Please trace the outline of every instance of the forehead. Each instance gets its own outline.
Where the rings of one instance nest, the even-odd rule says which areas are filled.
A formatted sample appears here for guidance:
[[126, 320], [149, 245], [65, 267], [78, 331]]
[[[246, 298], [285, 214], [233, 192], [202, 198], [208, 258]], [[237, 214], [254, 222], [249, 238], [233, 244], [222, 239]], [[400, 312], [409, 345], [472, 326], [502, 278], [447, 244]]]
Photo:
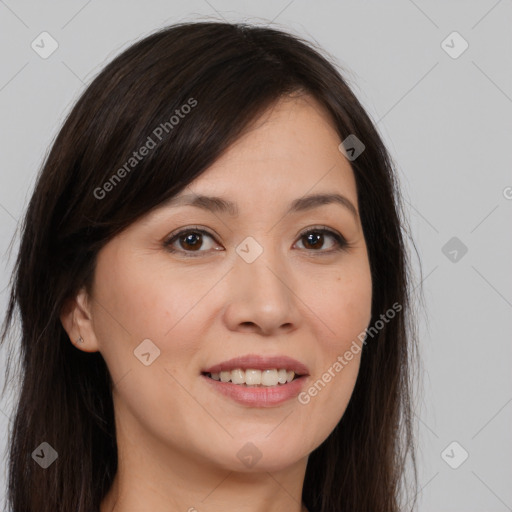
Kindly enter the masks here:
[[333, 120], [324, 107], [315, 99], [307, 94], [299, 97], [281, 99], [269, 108], [246, 129], [241, 137], [230, 146], [206, 171], [190, 184], [190, 188], [196, 192], [211, 192], [221, 195], [241, 195], [244, 191], [248, 194], [264, 193], [267, 198], [274, 196], [285, 198], [289, 193], [296, 198], [311, 192], [339, 191], [357, 201], [354, 175], [351, 165], [338, 148], [341, 141]]

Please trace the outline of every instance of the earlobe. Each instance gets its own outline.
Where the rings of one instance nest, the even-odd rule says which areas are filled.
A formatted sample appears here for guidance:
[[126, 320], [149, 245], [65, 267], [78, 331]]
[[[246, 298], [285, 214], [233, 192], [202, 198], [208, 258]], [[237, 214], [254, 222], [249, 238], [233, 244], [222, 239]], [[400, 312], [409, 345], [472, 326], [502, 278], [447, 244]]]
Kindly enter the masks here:
[[64, 329], [68, 335], [70, 340], [76, 348], [85, 352], [97, 352], [99, 348], [93, 326], [92, 312], [90, 308], [90, 304], [85, 289], [81, 289], [79, 293], [74, 297], [67, 300], [61, 310], [60, 317], [61, 322]]

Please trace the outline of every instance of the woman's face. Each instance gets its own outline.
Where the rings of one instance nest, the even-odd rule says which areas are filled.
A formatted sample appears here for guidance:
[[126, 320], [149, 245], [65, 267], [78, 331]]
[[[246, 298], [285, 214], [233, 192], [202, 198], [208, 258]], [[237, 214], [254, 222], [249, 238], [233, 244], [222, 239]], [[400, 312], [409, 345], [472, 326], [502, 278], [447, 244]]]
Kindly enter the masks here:
[[[171, 460], [219, 467], [232, 471], [268, 471], [282, 469], [304, 460], [329, 435], [345, 411], [358, 375], [360, 356], [358, 336], [370, 323], [372, 286], [367, 250], [360, 221], [355, 181], [350, 165], [338, 148], [341, 141], [320, 105], [310, 95], [297, 99], [283, 99], [270, 110], [211, 167], [179, 194], [181, 201], [159, 207], [114, 238], [99, 252], [91, 297], [85, 302], [88, 313], [76, 325], [85, 342], [78, 347], [85, 351], [101, 351], [112, 377], [118, 441], [164, 467]], [[311, 197], [326, 194], [343, 196], [339, 201], [316, 200]], [[258, 382], [258, 370], [264, 383], [254, 387], [222, 380]], [[301, 377], [288, 384], [276, 383], [276, 379], [292, 378], [291, 369]], [[338, 241], [338, 235], [347, 241], [346, 247]], [[199, 196], [222, 198], [214, 201]]]

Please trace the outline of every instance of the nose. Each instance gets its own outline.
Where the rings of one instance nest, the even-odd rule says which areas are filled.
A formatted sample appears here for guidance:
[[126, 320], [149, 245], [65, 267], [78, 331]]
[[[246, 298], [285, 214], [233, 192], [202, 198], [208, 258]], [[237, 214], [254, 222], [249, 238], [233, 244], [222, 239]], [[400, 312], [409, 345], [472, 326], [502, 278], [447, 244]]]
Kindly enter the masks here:
[[270, 250], [265, 250], [253, 263], [247, 263], [240, 255], [235, 257], [234, 267], [228, 275], [229, 280], [227, 304], [224, 310], [224, 321], [230, 330], [241, 332], [253, 332], [268, 336], [289, 333], [298, 328], [301, 318], [299, 309], [301, 301], [294, 290], [293, 276], [290, 270], [275, 252]]

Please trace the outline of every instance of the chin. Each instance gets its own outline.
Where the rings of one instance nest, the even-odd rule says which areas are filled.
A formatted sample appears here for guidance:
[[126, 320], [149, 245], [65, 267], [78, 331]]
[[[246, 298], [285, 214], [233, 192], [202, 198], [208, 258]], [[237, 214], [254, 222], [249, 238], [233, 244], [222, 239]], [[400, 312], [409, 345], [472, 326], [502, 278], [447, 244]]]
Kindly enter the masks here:
[[232, 458], [233, 451], [230, 452], [225, 468], [233, 471], [250, 473], [265, 472], [274, 472], [284, 470], [310, 455], [304, 451], [304, 442], [290, 443], [284, 444], [284, 441], [275, 439], [270, 441], [271, 435], [265, 439], [268, 433], [262, 435], [244, 442], [240, 441], [234, 442], [235, 458]]

